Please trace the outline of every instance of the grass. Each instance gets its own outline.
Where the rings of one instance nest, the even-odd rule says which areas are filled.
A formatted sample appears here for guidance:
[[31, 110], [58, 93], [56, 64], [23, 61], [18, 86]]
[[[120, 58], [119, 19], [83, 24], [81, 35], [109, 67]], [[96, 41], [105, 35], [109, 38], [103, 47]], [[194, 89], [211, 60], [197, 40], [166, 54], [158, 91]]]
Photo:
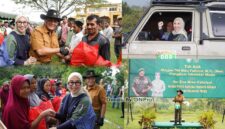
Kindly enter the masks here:
[[[187, 113], [184, 111], [182, 116], [185, 121], [188, 122], [198, 122], [199, 118], [200, 114], [201, 116], [202, 111], [192, 112], [187, 112]], [[173, 119], [174, 117], [174, 116], [173, 112], [167, 113], [166, 114], [163, 110], [163, 113], [159, 111], [160, 112], [156, 114], [156, 118], [155, 121], [162, 122], [167, 122]], [[124, 126], [125, 129], [140, 129], [140, 127], [138, 123], [139, 119], [140, 119], [140, 115], [138, 114], [133, 114], [133, 118], [134, 118], [132, 122], [130, 118], [130, 122], [129, 124]], [[225, 123], [222, 123], [222, 114], [220, 114], [216, 113], [214, 117], [214, 118], [217, 122], [215, 126], [215, 129], [225, 129]], [[125, 119], [126, 121], [128, 118], [128, 114], [126, 114]]]
[[100, 129], [123, 129], [124, 127], [124, 119], [119, 117], [122, 115], [121, 108], [120, 106], [120, 109], [113, 109], [112, 106], [111, 102], [108, 102], [107, 105], [107, 109], [105, 117], [105, 119], [113, 123], [105, 122], [104, 121], [104, 126]]

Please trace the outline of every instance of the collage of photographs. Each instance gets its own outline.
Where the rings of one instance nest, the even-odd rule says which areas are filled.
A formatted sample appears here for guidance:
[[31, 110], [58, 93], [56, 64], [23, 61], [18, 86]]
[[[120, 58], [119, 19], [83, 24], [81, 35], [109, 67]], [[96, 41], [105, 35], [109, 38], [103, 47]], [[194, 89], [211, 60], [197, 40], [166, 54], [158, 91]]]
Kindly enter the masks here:
[[225, 129], [225, 28], [225, 0], [103, 0], [5, 0], [0, 2], [0, 129]]

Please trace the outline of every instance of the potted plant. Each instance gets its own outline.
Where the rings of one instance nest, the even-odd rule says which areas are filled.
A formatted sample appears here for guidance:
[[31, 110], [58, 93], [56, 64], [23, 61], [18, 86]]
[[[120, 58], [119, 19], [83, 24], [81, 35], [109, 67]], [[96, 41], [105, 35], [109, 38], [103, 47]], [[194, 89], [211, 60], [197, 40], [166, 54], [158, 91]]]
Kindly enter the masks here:
[[216, 122], [214, 119], [214, 112], [212, 111], [206, 111], [208, 112], [204, 112], [200, 117], [200, 120], [199, 121], [201, 125], [202, 125], [204, 129], [214, 129]]
[[141, 119], [138, 121], [140, 126], [141, 126], [141, 129], [152, 129], [152, 126], [151, 125], [153, 124], [154, 120], [156, 117], [155, 112], [147, 110], [146, 110], [142, 112]]

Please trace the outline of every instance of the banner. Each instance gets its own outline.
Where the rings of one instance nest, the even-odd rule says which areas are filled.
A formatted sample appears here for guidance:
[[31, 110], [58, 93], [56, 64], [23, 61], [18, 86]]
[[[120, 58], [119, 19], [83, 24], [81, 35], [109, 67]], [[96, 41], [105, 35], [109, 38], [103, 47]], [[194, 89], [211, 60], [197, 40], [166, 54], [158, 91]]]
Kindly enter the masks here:
[[129, 62], [129, 97], [157, 97], [172, 98], [177, 94], [177, 90], [180, 89], [184, 92], [184, 96], [187, 98], [225, 98], [225, 60], [219, 59], [208, 59], [194, 60], [186, 59], [188, 60], [182, 59], [171, 59], [167, 60], [153, 59], [130, 59]]

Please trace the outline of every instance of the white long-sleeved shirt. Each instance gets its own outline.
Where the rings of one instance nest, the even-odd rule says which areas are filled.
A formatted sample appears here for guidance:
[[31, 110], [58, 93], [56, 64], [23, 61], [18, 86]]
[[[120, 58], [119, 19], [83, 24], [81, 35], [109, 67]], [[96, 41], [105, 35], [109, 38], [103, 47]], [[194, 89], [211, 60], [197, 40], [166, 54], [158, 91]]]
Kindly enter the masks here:
[[73, 50], [78, 44], [82, 39], [83, 35], [84, 36], [82, 31], [81, 31], [78, 33], [73, 35], [71, 39], [70, 46], [69, 44], [70, 50], [72, 49]]
[[112, 27], [108, 26], [110, 27], [105, 28], [103, 31], [104, 36], [110, 40], [108, 41], [111, 41], [113, 33], [113, 31]]

